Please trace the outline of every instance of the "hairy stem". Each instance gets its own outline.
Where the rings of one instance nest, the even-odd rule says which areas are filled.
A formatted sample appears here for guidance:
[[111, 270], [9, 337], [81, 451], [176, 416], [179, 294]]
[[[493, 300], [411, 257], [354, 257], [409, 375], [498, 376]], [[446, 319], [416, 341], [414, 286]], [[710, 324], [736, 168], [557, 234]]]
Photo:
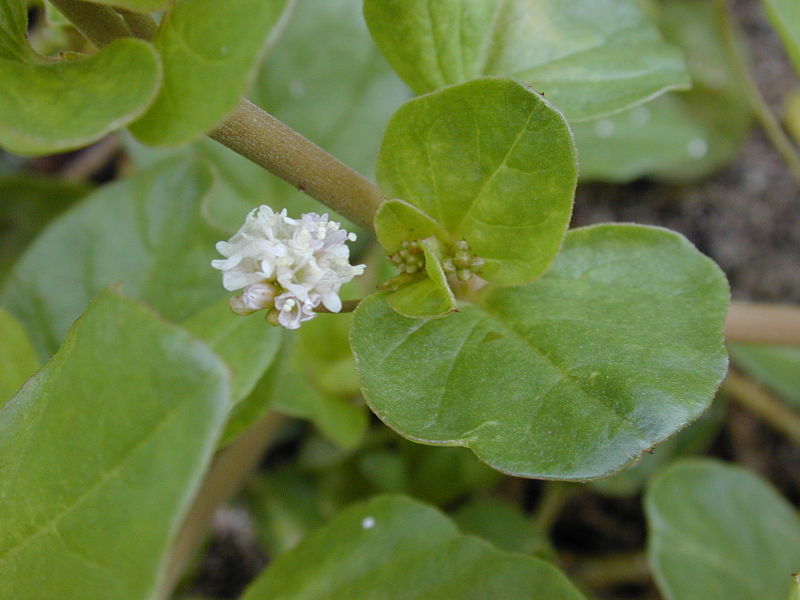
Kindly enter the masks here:
[[767, 392], [756, 383], [732, 370], [728, 374], [721, 387], [722, 391], [727, 392], [730, 397], [758, 418], [785, 435], [795, 443], [800, 445], [800, 414], [790, 408]]
[[735, 68], [737, 78], [755, 116], [771, 143], [782, 157], [799, 186], [800, 184], [800, 158], [791, 142], [765, 100], [751, 74], [747, 57], [737, 41], [736, 27], [728, 9], [727, 0], [716, 0], [718, 19], [722, 29], [726, 52]]
[[52, 0], [52, 4], [72, 23], [79, 32], [97, 47], [101, 48], [115, 40], [124, 37], [131, 37], [132, 33], [121, 16], [109, 7], [77, 0]]
[[284, 421], [284, 417], [277, 412], [270, 412], [241, 435], [230, 445], [221, 450], [214, 459], [210, 468], [204, 479], [192, 505], [174, 539], [167, 561], [165, 574], [158, 598], [162, 600], [169, 598], [187, 565], [207, 533], [214, 512], [218, 506], [230, 498], [240, 489], [248, 475], [258, 464], [262, 456], [274, 439]]
[[725, 330], [726, 340], [732, 342], [755, 342], [781, 344], [793, 344], [800, 345], [800, 307], [788, 305], [739, 302], [732, 302], [726, 321]]
[[219, 127], [209, 134], [212, 138], [264, 168], [363, 227], [371, 229], [375, 213], [384, 199], [376, 185], [271, 115], [247, 100], [242, 100], [233, 114]]

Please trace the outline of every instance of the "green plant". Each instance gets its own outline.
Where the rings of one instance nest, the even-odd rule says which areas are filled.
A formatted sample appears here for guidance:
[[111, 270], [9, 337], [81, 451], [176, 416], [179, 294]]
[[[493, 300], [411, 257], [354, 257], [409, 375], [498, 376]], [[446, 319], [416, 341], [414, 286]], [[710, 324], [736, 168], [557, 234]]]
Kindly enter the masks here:
[[[710, 3], [671, 2], [657, 18], [655, 5], [635, 0], [441, 0], [365, 0], [338, 0], [91, 0], [53, 0], [38, 8], [32, 33], [25, 0], [0, 0], [0, 144], [11, 153], [34, 156], [81, 148], [118, 129], [130, 172], [92, 192], [70, 182], [0, 182], [22, 209], [53, 195], [45, 216], [19, 229], [0, 265], [9, 265], [0, 294], [0, 598], [166, 598], [185, 594], [212, 512], [239, 489], [270, 443], [291, 444], [293, 460], [251, 479], [244, 493], [264, 548], [275, 560], [242, 598], [581, 598], [592, 577], [565, 577], [546, 535], [565, 499], [583, 484], [610, 495], [636, 490], [671, 458], [706, 447], [720, 420], [712, 413], [684, 432], [708, 410], [729, 366], [723, 336], [730, 292], [723, 272], [679, 233], [630, 223], [568, 229], [578, 177], [627, 180], [644, 173], [687, 181], [727, 162], [747, 132], [750, 111], [739, 95], [734, 56], [710, 66], [697, 57], [724, 45], [725, 32]], [[646, 496], [655, 577], [668, 598], [786, 598], [799, 557], [796, 516], [766, 484], [734, 467], [703, 460], [675, 465], [652, 481]], [[796, 351], [733, 345], [742, 366], [796, 401]], [[516, 504], [483, 498], [502, 479], [499, 475], [550, 480], [533, 521]], [[725, 389], [797, 438], [799, 416], [770, 396], [762, 403], [730, 377]], [[741, 324], [759, 311], [738, 304], [728, 341], [772, 343]], [[778, 340], [798, 342], [796, 310], [786, 308]], [[770, 8], [790, 48], [797, 23], [777, 6]], [[320, 433], [294, 431], [281, 415], [308, 418]], [[450, 519], [424, 502], [446, 507], [456, 499], [463, 503]], [[726, 501], [719, 515], [707, 515], [718, 494]], [[727, 534], [747, 551], [727, 553]], [[644, 149], [653, 135], [664, 142], [649, 155]], [[385, 425], [371, 427], [364, 402]], [[342, 216], [328, 221], [316, 200]], [[657, 445], [667, 459], [647, 460]], [[350, 267], [350, 251], [365, 265]]]

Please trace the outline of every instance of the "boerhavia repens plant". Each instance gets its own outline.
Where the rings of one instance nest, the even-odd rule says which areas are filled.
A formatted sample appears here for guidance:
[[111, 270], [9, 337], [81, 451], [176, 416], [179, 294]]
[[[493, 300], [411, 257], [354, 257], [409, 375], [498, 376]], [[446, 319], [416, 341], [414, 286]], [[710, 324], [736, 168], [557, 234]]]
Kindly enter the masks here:
[[[742, 434], [754, 446], [739, 409], [727, 417], [716, 395], [736, 402], [795, 444], [800, 442], [800, 312], [797, 307], [733, 303], [724, 272], [680, 233], [656, 226], [610, 223], [570, 228], [579, 180], [623, 182], [644, 177], [688, 184], [733, 161], [755, 118], [799, 182], [797, 150], [753, 83], [738, 31], [724, 0], [435, 0], [0, 0], [0, 191], [10, 242], [0, 244], [0, 595], [21, 600], [150, 600], [242, 597], [246, 600], [405, 600], [655, 598], [656, 587], [666, 600], [787, 600], [800, 595], [800, 518], [784, 496], [745, 467], [721, 461]], [[265, 569], [224, 572], [225, 589], [210, 584], [211, 564], [233, 565], [221, 540], [233, 521]], [[793, 1], [763, 0], [767, 15], [797, 65], [800, 15]], [[640, 499], [644, 515], [628, 535]], [[712, 448], [715, 458], [685, 458]], [[729, 370], [727, 342], [738, 370]], [[203, 544], [212, 525], [215, 544]]]

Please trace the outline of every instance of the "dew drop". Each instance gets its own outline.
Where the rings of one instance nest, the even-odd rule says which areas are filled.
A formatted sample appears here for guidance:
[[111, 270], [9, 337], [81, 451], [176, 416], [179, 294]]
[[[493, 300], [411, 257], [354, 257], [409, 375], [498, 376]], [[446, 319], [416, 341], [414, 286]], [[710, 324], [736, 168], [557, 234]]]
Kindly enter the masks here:
[[687, 152], [690, 157], [698, 159], [702, 158], [707, 155], [708, 149], [708, 144], [704, 139], [700, 138], [693, 138], [687, 145]]
[[607, 119], [602, 119], [604, 120], [597, 121], [594, 128], [597, 136], [601, 138], [609, 138], [614, 134], [615, 130], [615, 126], [613, 122]]
[[362, 521], [362, 528], [366, 530], [373, 529], [376, 523], [374, 518], [370, 516], [366, 516]]

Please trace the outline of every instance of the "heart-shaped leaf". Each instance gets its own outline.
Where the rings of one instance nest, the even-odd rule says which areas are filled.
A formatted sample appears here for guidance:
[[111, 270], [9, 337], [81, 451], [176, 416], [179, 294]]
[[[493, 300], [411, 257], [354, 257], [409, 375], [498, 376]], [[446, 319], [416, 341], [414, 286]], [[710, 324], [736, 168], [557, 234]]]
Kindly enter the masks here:
[[[394, 115], [385, 133], [378, 161], [377, 175], [382, 192], [389, 198], [399, 198], [413, 205], [433, 219], [450, 238], [442, 242], [451, 244], [466, 239], [472, 252], [485, 261], [480, 274], [486, 280], [503, 285], [527, 283], [542, 274], [558, 252], [570, 218], [577, 170], [572, 136], [563, 117], [540, 96], [523, 85], [510, 80], [488, 78], [457, 85], [410, 101]], [[390, 237], [392, 232], [382, 231], [382, 237]]]
[[210, 261], [215, 257], [214, 246], [224, 235], [208, 226], [201, 215], [201, 205], [213, 182], [212, 173], [202, 163], [170, 160], [99, 189], [51, 223], [28, 249], [10, 272], [0, 297], [0, 302], [23, 323], [40, 355], [45, 358], [57, 348], [68, 328], [100, 290], [113, 283], [123, 281], [125, 293], [150, 304], [166, 317], [180, 322], [225, 294], [218, 277], [210, 267]]
[[0, 145], [15, 153], [32, 155], [54, 153], [86, 145], [127, 124], [142, 114], [153, 101], [161, 83], [161, 69], [157, 54], [150, 45], [140, 40], [130, 39], [117, 40], [91, 56], [57, 61], [46, 60], [34, 53], [27, 42], [27, 3], [23, 0], [5, 0], [0, 15], [0, 93]]
[[538, 598], [566, 600], [581, 600], [582, 596], [554, 566], [537, 559], [499, 551], [477, 538], [462, 535], [450, 520], [434, 509], [402, 496], [385, 496], [352, 506], [338, 515], [328, 524], [310, 535], [295, 548], [279, 556], [245, 593], [243, 600], [351, 600], [355, 598], [379, 598], [383, 600], [482, 600], [489, 598], [512, 600]]
[[621, 468], [645, 451], [676, 432], [705, 411], [728, 365], [721, 333], [728, 302], [727, 282], [718, 267], [679, 235], [662, 229], [627, 225], [603, 225], [571, 231], [556, 262], [542, 278], [525, 287], [487, 289], [455, 315], [439, 320], [407, 319], [392, 311], [380, 293], [363, 300], [355, 314], [351, 339], [367, 403], [384, 422], [408, 438], [425, 443], [467, 446], [494, 468], [519, 476], [577, 480], [601, 477]]
[[670, 89], [687, 88], [689, 83], [679, 51], [663, 41], [641, 4], [635, 0], [570, 0], [440, 0], [434, 3], [427, 0], [365, 0], [364, 12], [371, 33], [388, 60], [408, 85], [418, 93], [426, 93], [452, 84], [487, 75], [518, 78], [541, 91], [571, 120], [589, 119], [622, 110]]
[[787, 600], [792, 582], [792, 575], [800, 566], [800, 521], [794, 508], [768, 484], [745, 469], [706, 459], [679, 462], [653, 481], [647, 492], [645, 506], [650, 534], [648, 552], [659, 588], [669, 600], [705, 600], [720, 598], [728, 600]]
[[0, 533], [0, 597], [24, 600], [138, 600], [155, 597], [167, 550], [207, 467], [228, 411], [230, 387], [226, 367], [208, 348], [178, 328], [164, 322], [145, 307], [106, 290], [100, 295], [73, 328], [61, 349], [0, 412], [0, 496], [3, 505]]
[[258, 63], [267, 46], [273, 43], [286, 21], [291, 4], [290, 0], [224, 0], [183, 0], [176, 3], [163, 19], [154, 43], [164, 64], [164, 84], [154, 104], [131, 128], [134, 134], [145, 143], [156, 145], [176, 145], [190, 141], [209, 131], [234, 109], [254, 74]]
[[25, 331], [12, 315], [0, 308], [0, 408], [39, 367], [39, 361]]

